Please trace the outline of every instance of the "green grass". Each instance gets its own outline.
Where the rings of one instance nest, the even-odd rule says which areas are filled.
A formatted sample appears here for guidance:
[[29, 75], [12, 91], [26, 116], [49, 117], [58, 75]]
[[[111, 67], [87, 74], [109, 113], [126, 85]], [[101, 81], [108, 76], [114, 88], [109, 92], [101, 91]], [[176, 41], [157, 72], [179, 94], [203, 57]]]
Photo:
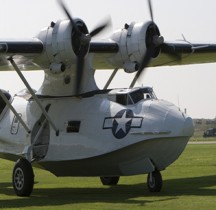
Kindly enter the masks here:
[[36, 183], [31, 197], [16, 197], [13, 191], [11, 181], [11, 176], [13, 163], [5, 160], [0, 160], [0, 208], [5, 209], [69, 209], [77, 210], [84, 209], [104, 209], [108, 210], [143, 209], [167, 210], [171, 209], [180, 210], [180, 209], [211, 210], [216, 209], [216, 144], [212, 145], [188, 145], [182, 156], [173, 164], [161, 173], [164, 179], [162, 192], [156, 194], [148, 192], [146, 184], [146, 175], [133, 176], [129, 177], [121, 177], [120, 181], [118, 186], [110, 187], [102, 186], [98, 178], [57, 178], [48, 172], [38, 169], [34, 169], [35, 173], [35, 179]]

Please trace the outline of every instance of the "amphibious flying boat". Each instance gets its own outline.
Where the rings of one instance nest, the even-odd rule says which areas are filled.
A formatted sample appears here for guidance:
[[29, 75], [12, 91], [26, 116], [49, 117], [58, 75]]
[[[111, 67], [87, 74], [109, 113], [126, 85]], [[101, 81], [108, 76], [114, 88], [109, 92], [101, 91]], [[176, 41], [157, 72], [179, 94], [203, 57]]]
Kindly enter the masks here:
[[[34, 182], [34, 174], [32, 166], [41, 167], [51, 172], [57, 176], [95, 176], [100, 177], [103, 184], [108, 185], [118, 184], [119, 177], [140, 174], [148, 174], [148, 187], [151, 192], [159, 192], [162, 187], [162, 178], [160, 172], [176, 160], [183, 151], [189, 139], [193, 134], [193, 126], [192, 119], [171, 103], [158, 99], [150, 87], [136, 87], [136, 82], [146, 66], [168, 65], [183, 64], [216, 61], [215, 56], [201, 56], [207, 53], [215, 55], [216, 51], [216, 45], [166, 42], [160, 34], [158, 27], [154, 22], [150, 0], [149, 5], [152, 20], [148, 22], [125, 24], [124, 28], [114, 32], [110, 37], [102, 41], [91, 41], [91, 38], [104, 29], [109, 24], [105, 22], [89, 33], [83, 20], [73, 18], [64, 4], [59, 1], [61, 7], [67, 16], [69, 20], [60, 20], [41, 30], [35, 38], [23, 40], [0, 40], [0, 65], [4, 68], [13, 68], [26, 86], [26, 90], [18, 93], [13, 97], [6, 91], [0, 89], [0, 158], [16, 161], [13, 171], [12, 181], [15, 192], [18, 196], [28, 196], [32, 193]], [[123, 68], [127, 73], [136, 72], [135, 76], [129, 88], [117, 89], [109, 89], [109, 85], [119, 68]], [[34, 91], [21, 72], [23, 66], [27, 69], [44, 69], [44, 80], [39, 90]], [[95, 68], [115, 69], [103, 89], [97, 87], [94, 76]], [[192, 60], [187, 59], [192, 56]]]

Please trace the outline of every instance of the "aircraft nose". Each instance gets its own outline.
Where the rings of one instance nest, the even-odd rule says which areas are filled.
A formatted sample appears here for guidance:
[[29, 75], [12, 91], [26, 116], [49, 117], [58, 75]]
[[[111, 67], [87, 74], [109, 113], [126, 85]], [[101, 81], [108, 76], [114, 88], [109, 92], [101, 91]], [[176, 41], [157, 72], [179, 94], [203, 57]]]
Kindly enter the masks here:
[[182, 112], [178, 109], [174, 109], [176, 110], [170, 110], [167, 116], [166, 117], [166, 121], [169, 125], [167, 126], [170, 127], [172, 131], [172, 133], [177, 135], [178, 136], [185, 136], [190, 137], [193, 135], [194, 131], [194, 127], [192, 118], [188, 116]]
[[193, 121], [191, 117], [186, 117], [185, 120], [183, 128], [183, 135], [188, 136], [192, 136], [194, 133], [194, 126]]

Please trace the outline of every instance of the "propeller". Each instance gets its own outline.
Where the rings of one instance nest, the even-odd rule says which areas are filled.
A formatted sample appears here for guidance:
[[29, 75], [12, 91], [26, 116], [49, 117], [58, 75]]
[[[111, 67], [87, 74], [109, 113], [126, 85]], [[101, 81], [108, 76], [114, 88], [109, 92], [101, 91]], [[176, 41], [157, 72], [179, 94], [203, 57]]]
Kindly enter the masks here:
[[72, 40], [74, 40], [73, 45], [74, 51], [77, 56], [76, 76], [76, 80], [75, 91], [77, 95], [80, 93], [80, 87], [82, 82], [84, 66], [85, 64], [85, 59], [84, 59], [89, 49], [90, 42], [92, 37], [96, 36], [98, 34], [103, 31], [106, 27], [110, 25], [110, 19], [100, 24], [94, 29], [93, 29], [89, 34], [87, 29], [85, 30], [80, 30], [80, 29], [75, 22], [71, 14], [68, 9], [65, 5], [62, 0], [58, 0], [58, 2], [60, 6], [70, 21], [71, 24], [73, 29], [72, 38]]
[[151, 18], [151, 23], [149, 26], [147, 30], [146, 36], [146, 42], [147, 50], [145, 54], [142, 59], [141, 63], [139, 66], [139, 68], [130, 86], [131, 87], [133, 87], [138, 79], [150, 62], [152, 58], [156, 54], [157, 56], [160, 51], [162, 49], [160, 48], [167, 49], [163, 52], [165, 53], [169, 56], [173, 58], [175, 60], [180, 60], [181, 58], [181, 56], [175, 52], [175, 50], [164, 42], [164, 40], [163, 36], [160, 36], [160, 34], [159, 30], [154, 22], [154, 18], [151, 0], [148, 0], [148, 5]]

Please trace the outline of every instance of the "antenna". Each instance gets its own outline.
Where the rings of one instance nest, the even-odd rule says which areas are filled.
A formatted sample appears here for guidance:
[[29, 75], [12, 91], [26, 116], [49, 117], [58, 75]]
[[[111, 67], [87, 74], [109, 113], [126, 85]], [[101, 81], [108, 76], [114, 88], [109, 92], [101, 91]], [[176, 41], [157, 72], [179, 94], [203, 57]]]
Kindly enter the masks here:
[[177, 96], [178, 107], [180, 108], [180, 104], [179, 93]]

